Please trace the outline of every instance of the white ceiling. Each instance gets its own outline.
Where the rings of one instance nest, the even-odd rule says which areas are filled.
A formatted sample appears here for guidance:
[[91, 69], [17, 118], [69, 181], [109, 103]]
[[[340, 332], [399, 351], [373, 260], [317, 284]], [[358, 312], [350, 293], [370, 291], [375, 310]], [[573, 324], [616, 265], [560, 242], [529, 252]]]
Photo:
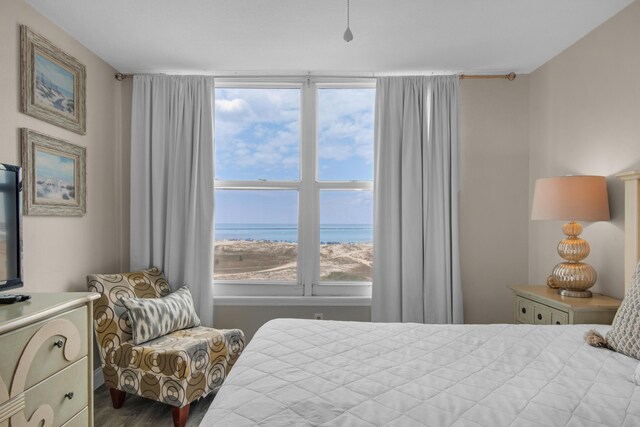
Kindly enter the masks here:
[[343, 42], [342, 35], [346, 26], [346, 0], [29, 0], [25, 0], [121, 72], [265, 72], [269, 73], [288, 72], [461, 72], [482, 73], [503, 71], [530, 72], [553, 57], [629, 4], [633, 0], [351, 0], [351, 23], [354, 39], [351, 43]]

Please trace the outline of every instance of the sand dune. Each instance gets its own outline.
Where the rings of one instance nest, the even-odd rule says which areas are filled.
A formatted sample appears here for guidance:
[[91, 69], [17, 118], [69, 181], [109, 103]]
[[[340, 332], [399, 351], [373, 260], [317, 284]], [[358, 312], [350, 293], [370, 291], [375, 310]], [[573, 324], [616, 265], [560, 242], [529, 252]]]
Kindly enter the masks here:
[[[237, 280], [296, 281], [296, 276], [298, 245], [294, 243], [262, 241], [235, 241], [225, 240], [216, 242], [215, 253], [214, 279], [219, 280]], [[334, 243], [332, 244], [322, 244], [320, 248], [320, 274], [321, 280], [332, 281], [371, 281], [372, 269], [372, 243]]]

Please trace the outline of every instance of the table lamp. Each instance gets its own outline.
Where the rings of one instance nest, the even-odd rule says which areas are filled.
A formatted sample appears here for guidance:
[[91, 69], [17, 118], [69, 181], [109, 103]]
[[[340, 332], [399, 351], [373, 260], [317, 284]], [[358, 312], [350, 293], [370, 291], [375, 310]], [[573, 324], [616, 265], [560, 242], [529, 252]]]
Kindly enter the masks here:
[[532, 220], [564, 220], [569, 222], [563, 225], [562, 230], [567, 237], [561, 240], [557, 248], [558, 254], [566, 261], [556, 265], [549, 280], [559, 289], [559, 293], [564, 296], [587, 298], [593, 296], [589, 290], [596, 282], [597, 278], [596, 270], [590, 265], [581, 261], [589, 255], [591, 246], [583, 239], [578, 237], [582, 231], [582, 227], [577, 221], [601, 221], [610, 219], [607, 189], [605, 177], [599, 176], [563, 176], [559, 177], [544, 178], [536, 180], [532, 206]]

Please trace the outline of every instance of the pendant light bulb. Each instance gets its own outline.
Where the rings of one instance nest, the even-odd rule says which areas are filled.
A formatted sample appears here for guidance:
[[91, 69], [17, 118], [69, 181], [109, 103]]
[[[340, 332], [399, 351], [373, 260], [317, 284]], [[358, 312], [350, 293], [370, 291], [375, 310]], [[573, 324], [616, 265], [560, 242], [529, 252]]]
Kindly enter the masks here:
[[353, 35], [349, 27], [348, 26], [344, 33], [343, 38], [346, 42], [349, 42], [353, 40]]
[[349, 42], [353, 40], [353, 34], [350, 28], [350, 0], [347, 0], [347, 27], [344, 33], [343, 38], [345, 42]]

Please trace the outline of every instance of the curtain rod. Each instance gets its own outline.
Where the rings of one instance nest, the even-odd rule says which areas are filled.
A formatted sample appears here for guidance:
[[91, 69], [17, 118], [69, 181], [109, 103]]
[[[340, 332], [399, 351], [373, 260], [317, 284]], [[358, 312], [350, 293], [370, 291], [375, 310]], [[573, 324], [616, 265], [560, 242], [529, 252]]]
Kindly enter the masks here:
[[[294, 78], [314, 77], [331, 78], [373, 78], [378, 77], [374, 74], [369, 75], [291, 75], [217, 75], [212, 77], [219, 78]], [[507, 74], [487, 75], [472, 75], [460, 74], [460, 80], [469, 79], [505, 79], [512, 81], [516, 79], [517, 75], [513, 72]], [[130, 74], [116, 73], [114, 77], [116, 80], [121, 81], [133, 78], [134, 74]]]
[[468, 79], [506, 79], [510, 81], [511, 81], [515, 80], [517, 76], [516, 73], [512, 72], [505, 75], [469, 75], [461, 74], [460, 77], [461, 80]]

